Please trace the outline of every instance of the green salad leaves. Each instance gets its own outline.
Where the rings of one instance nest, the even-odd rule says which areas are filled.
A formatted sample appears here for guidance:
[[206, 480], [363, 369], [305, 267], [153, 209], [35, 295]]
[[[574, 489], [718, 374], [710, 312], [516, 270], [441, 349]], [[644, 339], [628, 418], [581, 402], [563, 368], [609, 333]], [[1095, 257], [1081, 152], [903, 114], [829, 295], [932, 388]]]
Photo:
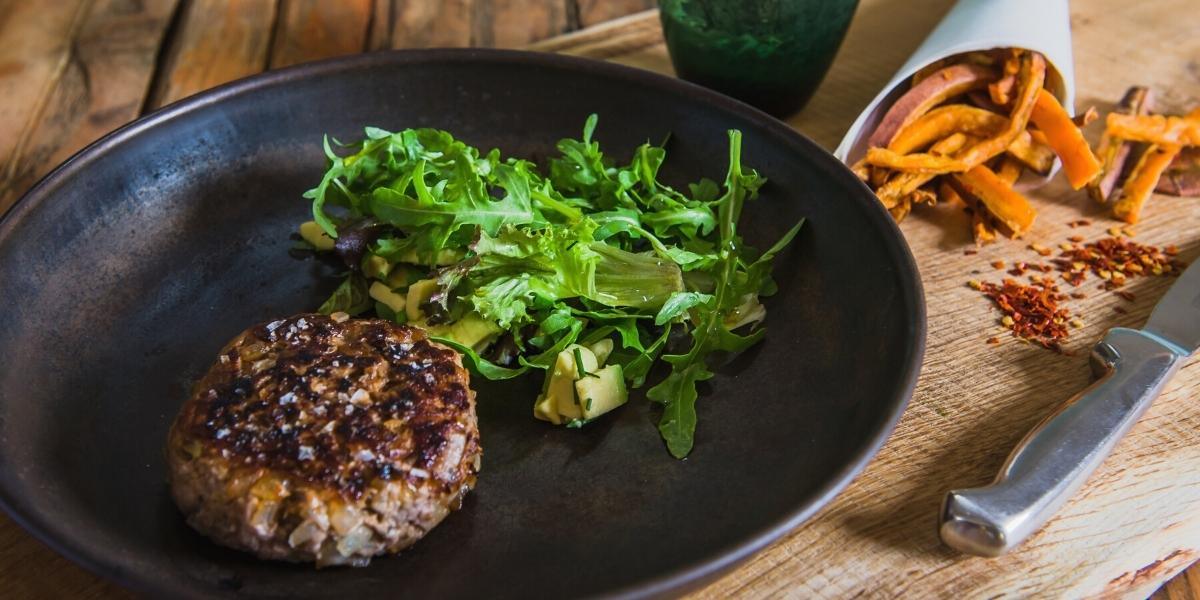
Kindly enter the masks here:
[[485, 154], [439, 129], [408, 129], [394, 133], [371, 127], [352, 153], [341, 157], [327, 138], [324, 148], [331, 165], [319, 185], [304, 195], [312, 201], [313, 222], [301, 227], [301, 234], [315, 248], [339, 254], [350, 268], [346, 278], [320, 310], [358, 315], [374, 309], [380, 317], [425, 327], [434, 338], [459, 350], [478, 376], [503, 380], [536, 371], [546, 372], [546, 384], [534, 407], [535, 417], [577, 428], [625, 401], [625, 387], [643, 387], [660, 358], [670, 369], [645, 395], [663, 406], [659, 430], [672, 456], [683, 458], [692, 450], [697, 419], [697, 383], [713, 377], [713, 364], [761, 341], [765, 311], [759, 299], [775, 292], [771, 261], [798, 234], [799, 222], [764, 253], [745, 245], [737, 230], [740, 214], [766, 180], [742, 164], [740, 131], [729, 131], [729, 164], [723, 185], [702, 178], [682, 193], [658, 179], [667, 152], [662, 145], [642, 144], [624, 167], [602, 152], [593, 135], [598, 118], [588, 117], [581, 139], [561, 139], [544, 167], [491, 150]]

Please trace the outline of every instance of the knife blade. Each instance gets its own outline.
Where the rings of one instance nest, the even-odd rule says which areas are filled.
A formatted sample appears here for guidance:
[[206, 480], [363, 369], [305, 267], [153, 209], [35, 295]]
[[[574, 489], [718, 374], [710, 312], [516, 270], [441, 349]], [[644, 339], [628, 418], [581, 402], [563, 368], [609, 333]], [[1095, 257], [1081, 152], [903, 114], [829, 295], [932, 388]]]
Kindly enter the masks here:
[[1113, 328], [1093, 348], [1092, 357], [1098, 378], [1089, 388], [1071, 398], [1028, 433], [1012, 452], [995, 480], [988, 486], [948, 491], [941, 509], [939, 533], [944, 543], [962, 552], [983, 556], [999, 556], [1014, 548], [1042, 526], [1090, 476], [1155, 399], [1178, 369], [1200, 346], [1200, 263], [1190, 266], [1159, 301], [1144, 329]]
[[1158, 303], [1151, 315], [1144, 330], [1176, 346], [1187, 356], [1200, 349], [1200, 260], [1182, 274]]

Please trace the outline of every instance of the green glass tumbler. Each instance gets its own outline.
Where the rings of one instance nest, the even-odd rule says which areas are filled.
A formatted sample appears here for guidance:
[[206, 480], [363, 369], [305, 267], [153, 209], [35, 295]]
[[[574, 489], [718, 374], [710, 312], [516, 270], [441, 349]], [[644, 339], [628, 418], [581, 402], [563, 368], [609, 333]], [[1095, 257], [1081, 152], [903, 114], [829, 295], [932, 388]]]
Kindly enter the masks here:
[[859, 0], [660, 0], [659, 4], [664, 36], [677, 76], [740, 99], [780, 117], [795, 113], [806, 104], [826, 74], [846, 33]]

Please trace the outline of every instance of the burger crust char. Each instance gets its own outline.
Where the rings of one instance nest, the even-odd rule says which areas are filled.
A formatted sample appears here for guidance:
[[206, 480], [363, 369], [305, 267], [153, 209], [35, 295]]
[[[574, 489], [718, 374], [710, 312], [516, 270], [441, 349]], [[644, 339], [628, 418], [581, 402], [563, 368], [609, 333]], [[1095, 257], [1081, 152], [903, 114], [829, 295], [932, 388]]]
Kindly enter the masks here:
[[413, 544], [458, 506], [474, 484], [481, 454], [473, 393], [458, 353], [432, 341], [420, 330], [380, 320], [335, 320], [324, 315], [304, 314], [251, 327], [231, 341], [193, 391], [170, 430], [167, 450], [171, 493], [191, 526], [223, 545], [245, 550], [264, 558], [330, 565], [366, 565], [374, 555], [397, 552]]

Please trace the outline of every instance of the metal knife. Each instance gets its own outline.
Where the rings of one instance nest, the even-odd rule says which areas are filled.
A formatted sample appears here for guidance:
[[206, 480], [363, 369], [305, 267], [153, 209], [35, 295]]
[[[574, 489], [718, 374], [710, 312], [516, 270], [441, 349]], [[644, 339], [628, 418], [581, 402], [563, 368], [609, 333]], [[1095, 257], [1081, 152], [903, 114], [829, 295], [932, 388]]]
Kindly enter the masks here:
[[1006, 553], [1039, 529], [1087, 479], [1150, 405], [1184, 362], [1200, 348], [1200, 260], [1181, 275], [1155, 308], [1144, 329], [1113, 328], [1093, 349], [1092, 362], [1098, 378], [1091, 386], [1062, 405], [1026, 435], [1009, 456], [998, 477], [988, 486], [947, 492], [941, 511], [939, 534], [944, 543], [964, 553], [993, 557]]

